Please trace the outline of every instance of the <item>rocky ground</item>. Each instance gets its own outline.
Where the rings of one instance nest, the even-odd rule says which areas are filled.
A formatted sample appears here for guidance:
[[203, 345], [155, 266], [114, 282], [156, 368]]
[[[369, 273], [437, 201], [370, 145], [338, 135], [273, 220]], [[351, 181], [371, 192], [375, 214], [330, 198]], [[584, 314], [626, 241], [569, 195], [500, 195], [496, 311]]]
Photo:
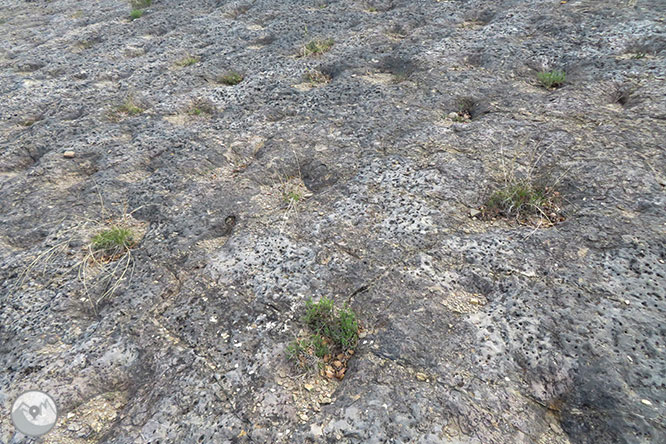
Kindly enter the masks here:
[[[134, 21], [126, 1], [0, 0], [0, 385], [1, 443], [298, 443], [302, 442], [498, 444], [666, 443], [666, 86], [666, 9], [662, 0], [366, 0], [155, 1]], [[285, 347], [300, 333], [304, 300], [324, 296], [349, 303], [361, 319], [361, 338], [342, 382], [299, 370], [285, 358]], [[490, 194], [512, 178], [545, 181], [560, 193], [566, 220], [556, 225], [530, 226], [503, 219], [485, 220], [476, 213]], [[60, 421], [49, 435], [32, 441], [15, 432], [7, 412], [18, 393], [35, 387], [50, 393], [60, 406]], [[91, 237], [115, 224], [131, 227], [138, 243], [128, 252], [97, 267], [89, 261]], [[550, 69], [566, 70], [566, 83], [556, 90], [541, 87], [535, 74]], [[314, 39], [333, 39], [331, 50], [315, 55], [303, 49]], [[233, 69], [245, 77], [237, 86], [219, 82], [219, 76]], [[455, 115], [463, 98], [473, 99], [466, 115]]]

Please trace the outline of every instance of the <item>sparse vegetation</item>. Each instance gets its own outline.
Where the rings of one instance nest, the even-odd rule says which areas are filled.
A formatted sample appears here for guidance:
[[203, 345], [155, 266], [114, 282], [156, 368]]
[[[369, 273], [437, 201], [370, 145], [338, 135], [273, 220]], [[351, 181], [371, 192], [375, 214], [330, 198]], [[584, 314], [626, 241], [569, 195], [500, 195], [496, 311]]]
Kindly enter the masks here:
[[310, 83], [314, 85], [329, 83], [331, 80], [330, 76], [327, 75], [318, 70], [309, 70], [305, 76], [305, 80]]
[[117, 114], [124, 114], [130, 116], [134, 116], [141, 113], [145, 110], [139, 106], [131, 96], [128, 96], [124, 102], [115, 109]]
[[189, 110], [186, 112], [190, 115], [195, 116], [202, 116], [207, 115], [209, 116], [215, 114], [217, 110], [214, 105], [206, 100], [199, 99], [194, 101], [190, 106]]
[[187, 67], [195, 64], [199, 62], [201, 60], [197, 57], [188, 55], [177, 61], [176, 61], [175, 65], [178, 67]]
[[238, 72], [234, 71], [229, 71], [224, 74], [218, 77], [217, 82], [229, 86], [233, 86], [238, 84], [242, 82], [244, 78], [243, 75]]
[[322, 297], [317, 303], [309, 299], [306, 303], [306, 308], [303, 320], [312, 332], [308, 338], [294, 340], [287, 348], [287, 354], [289, 358], [302, 368], [311, 368], [317, 366], [322, 374], [330, 378], [335, 377], [342, 380], [346, 369], [346, 363], [353, 354], [358, 340], [358, 334], [359, 328], [356, 314], [346, 305], [337, 310], [332, 299]]
[[301, 194], [295, 191], [291, 190], [284, 193], [283, 197], [286, 203], [295, 203], [299, 201], [302, 197]]
[[566, 79], [566, 75], [564, 71], [560, 70], [553, 70], [541, 72], [537, 74], [537, 78], [542, 85], [546, 88], [557, 88], [563, 85]]
[[152, 0], [130, 0], [130, 6], [134, 9], [140, 9], [149, 7], [152, 4]]
[[115, 226], [107, 230], [100, 232], [93, 237], [91, 241], [91, 246], [93, 250], [102, 252], [111, 256], [130, 248], [134, 245], [134, 238], [133, 234], [129, 229]]
[[137, 19], [143, 16], [143, 10], [139, 9], [132, 9], [130, 13], [130, 18], [132, 21]]
[[564, 220], [560, 206], [560, 194], [549, 187], [537, 185], [529, 181], [517, 181], [508, 184], [492, 193], [482, 208], [482, 212], [485, 219], [492, 219], [498, 217], [512, 218], [522, 224], [541, 225], [545, 221], [548, 226]]
[[302, 50], [302, 56], [317, 56], [322, 54], [330, 50], [334, 44], [334, 40], [329, 38], [330, 39], [316, 39], [312, 40], [305, 45]]

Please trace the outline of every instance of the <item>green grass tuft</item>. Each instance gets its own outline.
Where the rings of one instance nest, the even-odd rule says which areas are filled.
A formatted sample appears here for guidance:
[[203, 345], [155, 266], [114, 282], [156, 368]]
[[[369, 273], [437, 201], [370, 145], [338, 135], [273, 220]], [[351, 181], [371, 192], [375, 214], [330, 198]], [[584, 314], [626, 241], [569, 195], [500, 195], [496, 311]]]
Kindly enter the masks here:
[[197, 57], [193, 56], [186, 56], [175, 63], [176, 66], [181, 67], [185, 67], [193, 65], [199, 62], [201, 60]]
[[95, 235], [91, 241], [91, 246], [93, 250], [111, 254], [123, 251], [131, 248], [134, 244], [134, 237], [132, 232], [128, 229], [115, 226]]
[[520, 223], [540, 225], [545, 221], [549, 226], [564, 220], [559, 204], [560, 198], [559, 193], [548, 187], [536, 185], [526, 181], [521, 181], [508, 184], [502, 188], [497, 190], [490, 195], [482, 209], [484, 218], [489, 219], [500, 217], [514, 218]]
[[119, 105], [116, 109], [117, 112], [132, 116], [138, 115], [144, 111], [144, 109], [137, 105], [131, 97], [128, 97], [123, 104]]
[[303, 47], [302, 52], [302, 56], [320, 55], [330, 50], [334, 43], [334, 39], [328, 38], [330, 39], [315, 39], [309, 42]]
[[561, 86], [565, 83], [566, 75], [564, 71], [560, 70], [552, 70], [538, 73], [537, 78], [542, 85], [547, 88], [556, 88]]
[[229, 86], [233, 86], [238, 84], [242, 82], [244, 78], [241, 74], [235, 71], [230, 71], [220, 76], [217, 80], [219, 84], [220, 83]]
[[143, 13], [144, 13], [142, 10], [138, 9], [133, 9], [130, 13], [130, 18], [132, 21], [142, 17]]

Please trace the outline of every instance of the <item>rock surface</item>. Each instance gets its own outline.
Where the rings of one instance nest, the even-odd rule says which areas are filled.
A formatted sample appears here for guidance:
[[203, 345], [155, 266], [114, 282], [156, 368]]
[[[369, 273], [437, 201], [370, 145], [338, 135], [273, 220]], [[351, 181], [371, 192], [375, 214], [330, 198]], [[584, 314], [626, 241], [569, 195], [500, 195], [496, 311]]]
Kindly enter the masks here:
[[[0, 401], [6, 413], [19, 392], [37, 387], [50, 393], [60, 406], [60, 422], [43, 443], [286, 443], [311, 442], [627, 444], [666, 442], [666, 145], [666, 13], [661, 0], [594, 1], [482, 0], [289, 0], [217, 1], [155, 0], [139, 19], [130, 21], [127, 1], [0, 1]], [[298, 317], [306, 299], [324, 296], [352, 304], [365, 332], [340, 384], [301, 374], [286, 361], [284, 349], [302, 327]], [[565, 198], [566, 222], [539, 230], [505, 221], [477, 221], [469, 215], [508, 174], [548, 177]], [[130, 221], [141, 235], [115, 293], [101, 299], [109, 284], [97, 276], [93, 288], [79, 274], [92, 234], [120, 220]], [[536, 72], [564, 68], [568, 81], [553, 91], [538, 86]], [[333, 38], [333, 48], [320, 56], [301, 57], [303, 47], [314, 38]], [[464, 123], [448, 119], [460, 97], [474, 97], [475, 108]], [[27, 442], [2, 414], [0, 443]], [[331, 82], [296, 89], [311, 69], [321, 71]], [[214, 78], [233, 69], [245, 77], [237, 86], [218, 85]], [[291, 191], [302, 198], [288, 205], [283, 196]]]

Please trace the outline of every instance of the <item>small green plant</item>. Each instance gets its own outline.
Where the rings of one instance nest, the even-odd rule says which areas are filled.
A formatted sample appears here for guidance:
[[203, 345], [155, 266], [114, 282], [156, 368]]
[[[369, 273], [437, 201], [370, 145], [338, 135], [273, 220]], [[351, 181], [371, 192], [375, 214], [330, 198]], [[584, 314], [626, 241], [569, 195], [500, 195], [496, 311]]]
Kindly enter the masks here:
[[204, 99], [200, 99], [194, 101], [190, 106], [189, 110], [187, 111], [189, 115], [195, 116], [214, 115], [217, 111], [214, 105]]
[[302, 197], [300, 193], [297, 192], [292, 190], [284, 193], [283, 197], [286, 203], [295, 203], [299, 201]]
[[292, 360], [298, 364], [302, 364], [303, 360], [307, 355], [311, 344], [307, 339], [296, 339], [287, 346], [286, 351], [288, 358]]
[[634, 59], [642, 59], [646, 57], [648, 55], [644, 52], [637, 52], [633, 54], [632, 54], [631, 58]]
[[302, 56], [309, 56], [313, 55], [315, 56], [320, 55], [330, 50], [334, 44], [334, 40], [330, 38], [326, 39], [316, 39], [312, 40], [305, 45], [302, 50]]
[[220, 83], [229, 86], [233, 86], [238, 84], [242, 82], [244, 78], [243, 75], [235, 71], [230, 71], [220, 76], [217, 80], [219, 84]]
[[144, 12], [140, 9], [132, 9], [130, 13], [130, 18], [132, 21], [138, 19], [142, 17]]
[[93, 250], [102, 252], [106, 254], [116, 254], [131, 248], [134, 244], [134, 238], [133, 234], [129, 229], [116, 226], [114, 226], [95, 235], [91, 241], [91, 246]]
[[350, 308], [345, 305], [342, 309], [336, 311], [332, 300], [322, 296], [319, 302], [315, 303], [310, 298], [306, 303], [306, 313], [303, 319], [313, 331], [328, 338], [335, 347], [343, 351], [347, 351], [354, 348], [358, 339], [358, 325], [355, 314]]
[[199, 62], [200, 60], [198, 57], [194, 56], [189, 56], [189, 55], [185, 57], [177, 61], [176, 61], [175, 65], [179, 67], [187, 67], [195, 64]]
[[521, 181], [508, 184], [502, 188], [497, 190], [490, 195], [482, 209], [484, 218], [491, 219], [499, 216], [511, 218], [515, 218], [518, 222], [528, 224], [535, 224], [535, 221], [545, 221], [550, 225], [564, 220], [559, 205], [559, 193], [546, 186], [539, 186], [527, 181]]
[[330, 354], [330, 350], [327, 343], [326, 339], [318, 334], [316, 334], [311, 337], [311, 344], [315, 355], [319, 358], [324, 358], [325, 356]]
[[307, 299], [303, 319], [312, 333], [306, 338], [296, 339], [289, 344], [286, 349], [287, 356], [300, 367], [305, 369], [318, 368], [323, 377], [343, 379], [348, 361], [354, 353], [354, 349], [357, 344], [359, 327], [356, 315], [347, 305], [337, 310], [332, 299], [323, 297], [317, 302]]
[[564, 71], [560, 70], [553, 70], [541, 72], [537, 74], [537, 78], [542, 85], [546, 88], [555, 88], [559, 87], [563, 85], [566, 79], [566, 75]]
[[143, 113], [144, 109], [137, 105], [132, 97], [128, 96], [124, 102], [115, 109], [117, 113], [125, 114], [129, 116], [134, 116]]

